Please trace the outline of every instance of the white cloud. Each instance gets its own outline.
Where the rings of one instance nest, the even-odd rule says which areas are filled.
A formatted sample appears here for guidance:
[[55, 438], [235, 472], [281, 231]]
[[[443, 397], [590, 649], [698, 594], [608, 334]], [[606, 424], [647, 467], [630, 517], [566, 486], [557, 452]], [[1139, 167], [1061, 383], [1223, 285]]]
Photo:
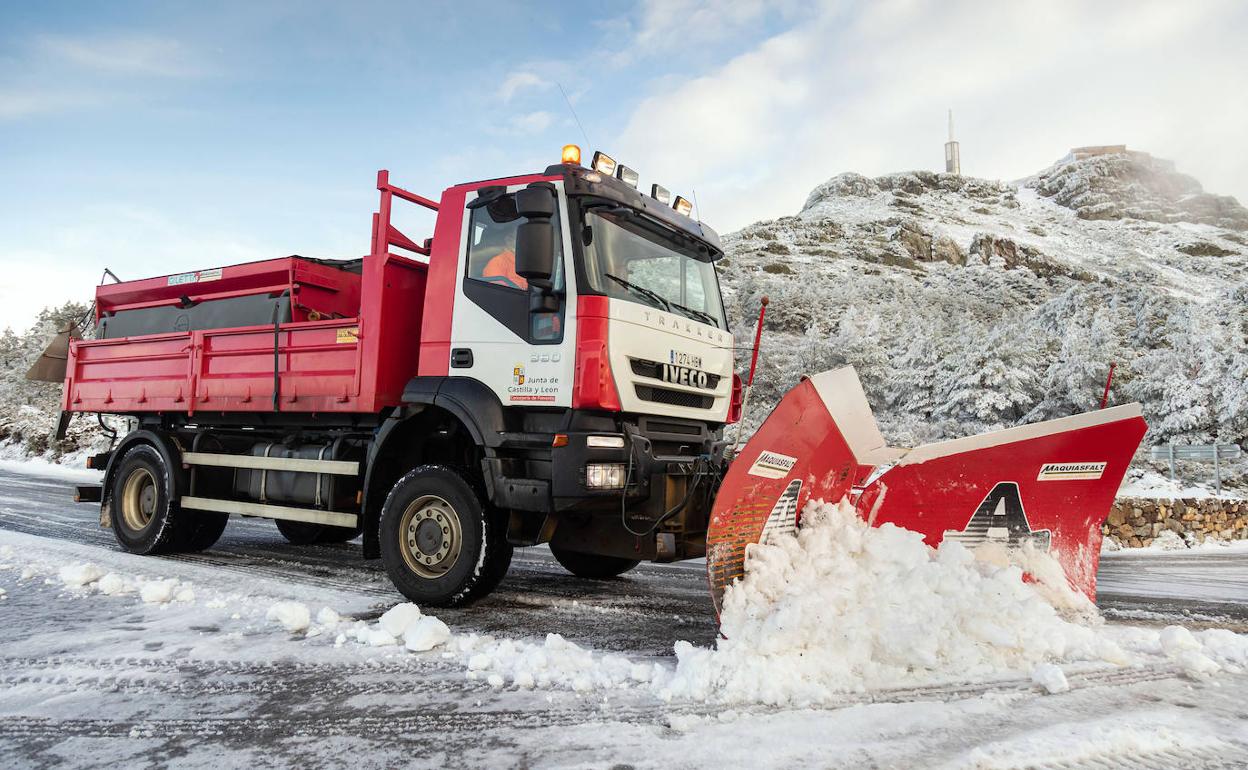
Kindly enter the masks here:
[[1246, 31], [1245, 12], [1231, 3], [962, 3], [893, 0], [854, 7], [828, 6], [700, 76], [683, 81], [659, 80], [614, 141], [620, 156], [676, 192], [697, 188], [707, 221], [727, 231], [761, 218], [797, 212], [810, 189], [836, 173], [851, 170], [869, 174], [942, 166], [945, 109], [953, 106], [959, 127], [964, 173], [1010, 180], [1039, 170], [1077, 144], [1120, 142], [1173, 159], [1213, 192], [1235, 194], [1248, 203], [1248, 156], [1236, 150], [1248, 125], [1248, 105], [1226, 85], [1226, 74], [1244, 70], [1248, 57], [1238, 42]]
[[641, 7], [636, 32], [632, 41], [633, 46], [647, 52], [666, 50], [710, 42], [741, 29], [760, 18], [769, 10], [774, 10], [778, 3], [761, 0], [646, 0]]
[[148, 36], [121, 36], [86, 38], [58, 36], [43, 36], [36, 41], [37, 48], [49, 59], [92, 72], [144, 76], [181, 77], [199, 74], [200, 68], [187, 48], [176, 39]]
[[93, 296], [93, 288], [102, 273], [102, 267], [98, 269], [66, 264], [64, 260], [42, 252], [18, 252], [0, 259], [0, 271], [5, 277], [0, 283], [0, 329], [11, 328], [20, 332], [30, 327], [40, 311], [47, 307], [59, 306], [68, 301], [89, 302]]
[[28, 117], [34, 115], [82, 107], [100, 103], [102, 99], [98, 92], [77, 90], [69, 91], [51, 91], [39, 88], [0, 88], [0, 120], [11, 120]]
[[288, 244], [276, 246], [235, 235], [237, 228], [223, 228], [221, 235], [200, 218], [178, 222], [156, 209], [131, 204], [113, 203], [86, 206], [67, 215], [73, 223], [48, 232], [45, 241], [33, 247], [28, 239], [0, 242], [0, 328], [27, 329], [41, 309], [71, 301], [90, 302], [105, 267], [111, 267], [123, 280], [238, 263], [287, 254]]
[[142, 78], [176, 79], [201, 76], [209, 71], [186, 46], [174, 39], [148, 36], [117, 36], [73, 37], [44, 35], [32, 40], [21, 59], [7, 59], [0, 71], [0, 121], [21, 119], [37, 115], [143, 100], [143, 90], [135, 87], [135, 80]]
[[519, 136], [537, 134], [546, 130], [554, 122], [554, 117], [551, 113], [544, 111], [534, 111], [500, 118], [498, 122], [484, 128], [487, 133], [496, 136]]
[[519, 92], [526, 89], [544, 89], [549, 88], [554, 84], [532, 72], [526, 71], [519, 71], [508, 76], [499, 88], [499, 96], [504, 102], [508, 102]]

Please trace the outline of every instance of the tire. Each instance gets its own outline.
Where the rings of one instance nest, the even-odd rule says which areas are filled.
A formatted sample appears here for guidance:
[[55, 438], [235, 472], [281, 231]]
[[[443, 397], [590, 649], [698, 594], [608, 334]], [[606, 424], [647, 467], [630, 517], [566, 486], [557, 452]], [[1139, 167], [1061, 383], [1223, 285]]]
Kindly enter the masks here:
[[178, 505], [169, 500], [170, 472], [160, 452], [148, 445], [139, 445], [127, 451], [120, 461], [113, 479], [110, 496], [112, 527], [119, 544], [127, 551], [138, 554], [158, 554], [178, 551], [190, 538], [186, 522], [195, 514], [184, 514]]
[[379, 534], [382, 561], [394, 585], [409, 601], [428, 606], [460, 606], [480, 598], [492, 591], [504, 575], [511, 556], [511, 549], [496, 516], [488, 515], [480, 496], [459, 472], [443, 465], [423, 465], [409, 472], [398, 481], [388, 495], [381, 512]]
[[620, 557], [602, 556], [573, 551], [551, 545], [551, 551], [557, 561], [569, 572], [578, 577], [598, 580], [615, 578], [631, 570], [640, 564], [640, 560], [632, 560]]
[[277, 528], [286, 540], [293, 545], [344, 543], [357, 537], [360, 533], [357, 529], [349, 527], [341, 527], [305, 522], [279, 519], [275, 520]]

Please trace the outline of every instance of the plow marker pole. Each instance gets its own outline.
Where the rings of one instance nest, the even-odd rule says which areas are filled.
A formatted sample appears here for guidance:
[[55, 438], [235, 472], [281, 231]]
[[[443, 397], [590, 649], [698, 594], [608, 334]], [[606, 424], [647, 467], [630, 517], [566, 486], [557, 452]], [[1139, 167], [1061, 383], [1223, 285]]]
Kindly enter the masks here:
[[738, 430], [736, 440], [733, 446], [732, 454], [735, 456], [740, 446], [743, 435], [747, 410], [758, 358], [764, 318], [769, 301], [768, 296], [762, 296], [749, 370], [742, 396], [742, 406], [740, 418], [738, 422]]

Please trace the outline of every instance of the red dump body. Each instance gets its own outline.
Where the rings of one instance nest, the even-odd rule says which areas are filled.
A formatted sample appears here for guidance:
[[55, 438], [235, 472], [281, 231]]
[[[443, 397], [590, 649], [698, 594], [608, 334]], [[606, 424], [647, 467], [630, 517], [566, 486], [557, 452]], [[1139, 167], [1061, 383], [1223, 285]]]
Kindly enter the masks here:
[[[428, 256], [431, 248], [410, 240], [389, 223], [393, 195], [436, 211], [439, 204], [389, 184], [386, 171], [377, 177], [382, 203], [373, 220], [372, 253], [353, 268], [291, 257], [97, 287], [97, 320], [126, 311], [172, 308], [250, 297], [263, 303], [288, 298], [288, 313], [278, 325], [268, 322], [223, 328], [191, 329], [117, 338], [73, 341], [69, 352], [63, 408], [67, 411], [126, 413], [149, 412], [343, 412], [368, 413], [399, 404], [404, 385], [419, 372], [430, 264], [391, 253], [391, 245]], [[447, 245], [446, 279], [454, 281], [454, 236]], [[445, 323], [433, 323], [449, 330], [449, 306]]]

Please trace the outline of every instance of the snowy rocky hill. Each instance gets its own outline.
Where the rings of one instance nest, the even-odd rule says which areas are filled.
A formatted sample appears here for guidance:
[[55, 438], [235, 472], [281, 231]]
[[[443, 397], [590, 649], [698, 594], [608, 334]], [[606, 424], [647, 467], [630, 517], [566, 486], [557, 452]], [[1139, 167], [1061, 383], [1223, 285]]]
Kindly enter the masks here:
[[754, 224], [726, 238], [725, 293], [737, 334], [750, 335], [761, 296], [771, 296], [752, 423], [801, 375], [849, 362], [857, 367], [886, 435], [898, 443], [932, 440], [1069, 414], [1097, 407], [1111, 361], [1117, 364], [1111, 403], [1141, 400], [1152, 429], [1147, 442], [1245, 441], [1248, 426], [1248, 211], [1232, 198], [1205, 193], [1196, 179], [1177, 173], [1171, 163], [1137, 152], [1075, 153], [1032, 177], [1012, 183], [919, 171], [872, 178], [843, 173], [816, 188], [797, 215]]

